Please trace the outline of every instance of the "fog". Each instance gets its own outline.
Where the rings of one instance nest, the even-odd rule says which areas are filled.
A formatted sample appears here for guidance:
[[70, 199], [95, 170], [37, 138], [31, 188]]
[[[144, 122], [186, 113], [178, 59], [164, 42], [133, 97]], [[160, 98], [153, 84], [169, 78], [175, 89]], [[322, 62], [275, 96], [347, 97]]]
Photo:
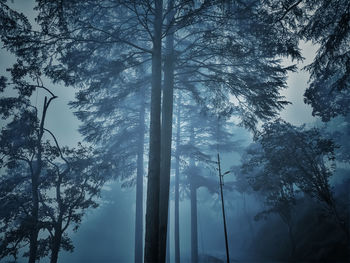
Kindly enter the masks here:
[[[205, 1], [74, 1], [67, 3], [56, 1], [0, 1], [1, 30], [0, 71], [0, 125], [0, 262], [102, 263], [123, 262], [348, 262], [350, 258], [349, 220], [350, 216], [349, 141], [349, 36], [350, 20], [345, 18], [350, 6], [345, 0], [328, 6], [322, 1], [315, 6], [308, 0], [292, 4], [288, 1], [214, 1], [210, 4]], [[229, 255], [226, 251], [223, 212], [226, 218], [227, 243]], [[326, 25], [324, 19], [334, 21], [334, 26]], [[223, 210], [220, 188], [223, 194], [225, 209]]]

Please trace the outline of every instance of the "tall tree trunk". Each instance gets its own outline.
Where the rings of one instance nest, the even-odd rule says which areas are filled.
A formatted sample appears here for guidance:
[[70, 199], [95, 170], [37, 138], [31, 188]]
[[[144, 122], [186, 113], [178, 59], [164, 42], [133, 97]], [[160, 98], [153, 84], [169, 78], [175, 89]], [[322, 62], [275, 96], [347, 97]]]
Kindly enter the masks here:
[[193, 263], [197, 263], [198, 261], [198, 240], [197, 219], [197, 188], [194, 182], [192, 177], [190, 180], [190, 189], [191, 209], [191, 262]]
[[176, 263], [180, 263], [180, 248], [179, 221], [179, 176], [180, 158], [179, 154], [180, 138], [180, 127], [181, 118], [180, 120], [181, 106], [181, 97], [179, 97], [177, 113], [177, 121], [176, 142], [176, 146], [175, 161], [176, 161], [175, 168], [175, 197], [174, 214], [175, 218], [174, 223], [175, 230], [174, 228], [175, 246], [175, 261]]
[[46, 96], [45, 96], [42, 114], [42, 117], [40, 123], [38, 134], [38, 139], [36, 147], [37, 149], [37, 154], [35, 170], [31, 176], [32, 192], [31, 190], [32, 198], [32, 203], [33, 201], [31, 212], [31, 227], [29, 241], [30, 242], [29, 247], [29, 256], [28, 263], [35, 263], [37, 257], [38, 241], [37, 242], [39, 232], [40, 230], [38, 225], [39, 215], [39, 180], [42, 168], [42, 147], [41, 142], [43, 135], [44, 131], [44, 127], [46, 116], [47, 110], [52, 100], [56, 98], [54, 95], [48, 101]]
[[145, 89], [141, 87], [141, 92], [140, 94], [141, 100], [139, 121], [139, 125], [140, 129], [139, 134], [139, 138], [137, 154], [137, 168], [136, 191], [136, 203], [135, 224], [135, 238], [134, 257], [135, 263], [142, 263], [143, 259], [143, 184], [144, 162], [144, 157], [143, 159], [144, 151], [145, 129]]
[[[56, 185], [56, 197], [58, 205], [59, 213], [57, 220], [57, 221], [54, 226], [54, 235], [51, 244], [51, 254], [50, 263], [57, 263], [58, 259], [58, 255], [60, 250], [63, 231], [62, 229], [63, 215], [65, 212], [65, 208], [62, 203], [61, 192], [61, 188], [63, 176], [63, 174], [59, 173], [58, 175], [58, 179]], [[67, 169], [64, 173], [68, 171], [68, 167]]]
[[146, 217], [145, 253], [144, 258], [145, 263], [158, 262], [159, 248], [159, 211], [160, 171], [160, 154], [161, 132], [161, 63], [161, 46], [162, 24], [162, 18], [163, 0], [155, 0], [154, 19], [154, 30], [152, 56], [152, 80], [151, 101], [150, 124], [150, 133], [149, 156], [148, 175], [147, 194]]
[[166, 263], [170, 263], [170, 205], [169, 203], [168, 214], [167, 234], [168, 232], [167, 236], [166, 251]]
[[[191, 173], [190, 176], [189, 180], [190, 186], [190, 191], [191, 213], [191, 262], [193, 263], [197, 263], [198, 261], [198, 240], [197, 219], [197, 186], [195, 183], [195, 178], [196, 174], [192, 172], [195, 170], [191, 168], [192, 174]], [[194, 132], [194, 128], [191, 124], [190, 145], [195, 145]], [[190, 167], [193, 168], [195, 167], [195, 163], [193, 159], [191, 159], [190, 162]]]
[[[38, 188], [39, 174], [37, 171], [32, 177], [32, 197], [33, 203], [31, 213], [31, 225], [29, 241], [30, 241], [29, 248], [29, 258], [28, 262], [31, 263], [35, 263], [37, 255], [38, 241], [37, 242], [39, 230], [38, 225], [38, 220], [39, 202], [38, 195], [39, 193]], [[40, 156], [41, 158], [41, 154], [40, 152]]]
[[[39, 230], [38, 221], [39, 213], [38, 215], [39, 209], [39, 179], [42, 167], [42, 157], [41, 140], [43, 132], [43, 126], [40, 128], [37, 149], [38, 150], [37, 157], [36, 167], [35, 171], [32, 175], [31, 182], [32, 192], [31, 190], [32, 198], [32, 203], [33, 201], [31, 212], [30, 233], [29, 242], [30, 240], [29, 249], [29, 258], [28, 263], [35, 263], [37, 257], [38, 241], [37, 242]], [[46, 105], [46, 96], [45, 98], [45, 103]], [[45, 105], [44, 107], [45, 110]]]
[[173, 99], [174, 71], [174, 30], [172, 23], [174, 17], [173, 0], [168, 1], [168, 7], [167, 26], [170, 28], [166, 39], [164, 71], [164, 83], [163, 90], [162, 113], [161, 145], [160, 182], [160, 186], [159, 223], [159, 262], [165, 262], [166, 253], [168, 213], [170, 177], [171, 159], [172, 128], [173, 112]]

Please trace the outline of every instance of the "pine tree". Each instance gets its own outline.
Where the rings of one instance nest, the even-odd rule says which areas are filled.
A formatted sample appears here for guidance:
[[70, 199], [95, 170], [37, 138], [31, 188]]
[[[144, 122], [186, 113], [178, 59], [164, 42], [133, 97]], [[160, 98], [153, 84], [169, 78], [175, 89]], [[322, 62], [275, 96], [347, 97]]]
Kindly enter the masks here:
[[314, 61], [304, 68], [310, 73], [310, 83], [304, 94], [304, 101], [312, 106], [313, 110], [313, 115], [321, 117], [323, 121], [328, 121], [332, 118], [341, 115], [345, 116], [349, 111], [349, 81], [350, 71], [349, 40], [350, 24], [349, 1], [344, 0], [336, 1], [331, 1], [323, 0], [319, 1], [311, 0], [281, 1], [269, 0], [265, 1], [265, 5], [263, 9], [269, 20], [277, 26], [284, 28], [284, 31], [292, 31], [300, 40], [310, 41], [318, 47]]

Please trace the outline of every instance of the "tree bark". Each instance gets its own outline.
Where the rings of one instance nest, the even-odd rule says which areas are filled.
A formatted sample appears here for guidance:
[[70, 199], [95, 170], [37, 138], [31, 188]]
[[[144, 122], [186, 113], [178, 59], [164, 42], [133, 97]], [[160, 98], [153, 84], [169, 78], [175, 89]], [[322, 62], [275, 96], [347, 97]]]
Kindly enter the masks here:
[[163, 102], [162, 100], [162, 117], [161, 140], [161, 145], [160, 182], [160, 186], [159, 223], [159, 262], [165, 262], [166, 253], [168, 213], [170, 179], [171, 157], [172, 130], [173, 108], [173, 97], [174, 75], [174, 57], [173, 53], [174, 33], [174, 29], [171, 24], [174, 16], [173, 7], [173, 0], [168, 1], [168, 7], [169, 13], [167, 19], [167, 24], [170, 28], [167, 35], [166, 40], [164, 71]]
[[29, 239], [30, 244], [29, 245], [29, 256], [28, 263], [35, 263], [37, 258], [38, 240], [37, 242], [39, 231], [38, 221], [39, 219], [39, 180], [42, 168], [42, 147], [41, 142], [43, 135], [44, 131], [44, 127], [46, 116], [47, 110], [52, 100], [56, 98], [55, 96], [51, 97], [48, 101], [46, 96], [45, 96], [43, 108], [42, 115], [38, 132], [38, 138], [36, 148], [37, 146], [37, 154], [35, 170], [31, 176], [31, 180], [32, 192], [31, 190], [32, 198], [33, 203], [31, 211], [31, 227]]
[[193, 181], [193, 179], [190, 179], [190, 188], [191, 208], [191, 262], [193, 263], [197, 263], [198, 261], [198, 240], [197, 219], [197, 190], [196, 186]]
[[31, 263], [35, 263], [37, 255], [38, 242], [37, 242], [39, 230], [38, 225], [38, 213], [39, 207], [38, 190], [38, 186], [39, 174], [35, 173], [32, 177], [32, 196], [33, 204], [31, 212], [31, 227], [29, 241], [30, 241], [29, 250], [29, 258], [28, 262]]
[[135, 240], [134, 255], [134, 259], [135, 263], [142, 263], [143, 259], [143, 181], [144, 165], [144, 161], [143, 154], [144, 156], [145, 121], [145, 89], [141, 88], [140, 98], [141, 100], [139, 122], [139, 126], [140, 128], [139, 133], [139, 137], [137, 157], [137, 167], [136, 190], [136, 202], [135, 225]]
[[60, 219], [55, 228], [55, 231], [53, 239], [51, 246], [51, 254], [50, 263], [57, 263], [58, 259], [59, 249], [60, 251], [62, 236], [62, 219]]
[[65, 209], [62, 203], [61, 192], [61, 187], [63, 174], [59, 173], [58, 175], [58, 179], [56, 185], [56, 197], [58, 205], [59, 210], [59, 214], [57, 220], [54, 225], [54, 235], [51, 244], [51, 254], [50, 263], [57, 263], [58, 259], [58, 255], [60, 250], [62, 238], [62, 235], [64, 231], [62, 230], [63, 214], [65, 213]]
[[[190, 187], [190, 191], [191, 213], [191, 262], [193, 263], [197, 263], [198, 261], [198, 240], [197, 219], [197, 187], [195, 183], [195, 177], [194, 179], [195, 173], [191, 174], [189, 179]], [[194, 127], [191, 125], [190, 143], [193, 145], [195, 144], [194, 131]], [[195, 167], [195, 163], [193, 159], [191, 159], [190, 162], [190, 167], [193, 168]]]
[[175, 170], [175, 203], [174, 212], [175, 220], [174, 224], [175, 230], [174, 228], [175, 248], [175, 261], [176, 263], [180, 263], [180, 247], [179, 222], [179, 171], [180, 163], [179, 165], [180, 159], [180, 154], [179, 150], [180, 142], [180, 132], [181, 132], [180, 128], [181, 128], [180, 124], [181, 120], [180, 116], [181, 110], [181, 97], [179, 97], [177, 113], [177, 121], [176, 142], [176, 148], [175, 159], [176, 163]]
[[163, 0], [155, 0], [154, 19], [154, 30], [152, 56], [152, 80], [151, 101], [150, 124], [150, 133], [149, 156], [148, 175], [147, 194], [146, 217], [145, 253], [144, 258], [145, 263], [158, 262], [159, 230], [159, 194], [160, 186], [159, 182], [160, 178], [160, 160], [161, 126], [160, 115], [161, 117], [161, 46], [162, 24], [162, 16]]
[[170, 205], [169, 203], [168, 216], [167, 233], [168, 233], [167, 235], [166, 252], [166, 263], [170, 263]]

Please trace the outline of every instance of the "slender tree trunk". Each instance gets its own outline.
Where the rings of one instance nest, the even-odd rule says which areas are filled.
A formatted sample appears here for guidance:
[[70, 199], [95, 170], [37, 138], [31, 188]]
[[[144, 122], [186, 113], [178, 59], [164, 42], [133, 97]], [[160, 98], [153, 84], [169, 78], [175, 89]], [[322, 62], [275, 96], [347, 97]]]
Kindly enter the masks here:
[[[29, 254], [29, 258], [28, 262], [31, 263], [35, 263], [37, 255], [38, 241], [37, 242], [39, 230], [38, 225], [38, 215], [39, 205], [38, 192], [39, 194], [38, 187], [39, 174], [37, 171], [32, 177], [32, 196], [33, 204], [31, 212], [31, 224], [30, 237]], [[41, 152], [40, 154], [40, 159], [41, 157]]]
[[38, 133], [37, 150], [37, 156], [36, 161], [35, 170], [32, 174], [31, 182], [32, 190], [32, 201], [33, 203], [31, 211], [31, 227], [29, 241], [30, 241], [29, 248], [29, 256], [28, 263], [35, 263], [37, 257], [38, 241], [37, 242], [39, 232], [40, 230], [38, 225], [39, 215], [39, 180], [42, 168], [42, 147], [41, 142], [43, 135], [44, 131], [44, 127], [46, 116], [47, 110], [49, 106], [51, 101], [56, 98], [55, 96], [51, 97], [48, 101], [46, 96], [45, 96], [42, 114], [42, 118], [41, 119]]
[[[38, 142], [37, 148], [38, 148], [36, 168], [34, 174], [33, 172], [31, 180], [32, 194], [32, 203], [33, 201], [31, 212], [30, 236], [29, 239], [30, 242], [29, 247], [29, 258], [28, 263], [35, 263], [37, 255], [38, 243], [37, 239], [38, 239], [39, 228], [38, 224], [39, 210], [39, 179], [42, 167], [42, 159], [41, 140], [43, 132], [43, 127], [40, 128]], [[46, 105], [46, 96], [45, 98], [45, 103]], [[45, 105], [44, 107], [45, 110]]]
[[191, 209], [191, 262], [193, 263], [197, 263], [198, 261], [198, 240], [197, 219], [197, 190], [196, 186], [193, 181], [193, 179], [190, 179], [190, 189]]
[[146, 217], [145, 253], [144, 258], [145, 263], [158, 262], [159, 248], [159, 211], [160, 171], [160, 154], [161, 132], [161, 63], [161, 46], [162, 24], [162, 18], [163, 0], [155, 0], [154, 19], [154, 30], [152, 56], [152, 80], [151, 101], [150, 124], [150, 133], [149, 156], [148, 175], [147, 194]]
[[54, 234], [53, 239], [51, 243], [51, 254], [50, 263], [57, 263], [58, 259], [58, 255], [60, 250], [63, 231], [62, 229], [63, 215], [65, 213], [65, 209], [62, 203], [61, 193], [61, 189], [62, 181], [63, 174], [59, 173], [58, 175], [58, 179], [56, 185], [56, 197], [58, 205], [59, 210], [59, 214], [57, 220], [57, 221], [54, 226]]
[[177, 121], [176, 142], [176, 149], [175, 158], [176, 162], [175, 171], [175, 201], [174, 212], [175, 220], [174, 224], [175, 230], [174, 228], [175, 244], [175, 261], [176, 263], [180, 263], [180, 245], [179, 224], [179, 171], [180, 163], [179, 165], [180, 159], [179, 153], [180, 139], [180, 127], [181, 121], [180, 117], [181, 109], [181, 97], [179, 97], [177, 113]]
[[159, 210], [160, 214], [159, 223], [159, 262], [165, 262], [166, 253], [168, 213], [170, 179], [171, 157], [172, 130], [173, 110], [173, 97], [174, 75], [174, 46], [174, 29], [171, 24], [174, 16], [173, 4], [173, 0], [170, 0], [167, 7], [169, 11], [167, 19], [167, 25], [170, 29], [166, 38], [166, 40], [164, 70], [164, 83], [163, 90], [162, 113], [161, 145], [160, 182], [160, 199]]
[[167, 241], [166, 245], [167, 243], [166, 250], [166, 262], [169, 263], [170, 263], [170, 203], [169, 205], [168, 212], [168, 216], [167, 233], [168, 233], [167, 236]]
[[141, 94], [140, 92], [141, 100], [139, 123], [140, 130], [139, 133], [139, 137], [137, 157], [137, 168], [136, 191], [136, 203], [135, 224], [135, 238], [134, 257], [135, 263], [142, 263], [143, 259], [143, 181], [144, 165], [144, 161], [143, 154], [144, 156], [145, 121], [145, 89], [141, 87]]
[[[197, 263], [198, 261], [198, 240], [197, 219], [197, 187], [195, 183], [195, 173], [191, 173], [189, 180], [190, 186], [190, 191], [191, 213], [191, 262], [193, 263]], [[194, 128], [191, 124], [190, 144], [195, 145], [194, 132]], [[195, 163], [193, 159], [191, 159], [190, 162], [190, 167], [193, 168], [195, 167]]]

